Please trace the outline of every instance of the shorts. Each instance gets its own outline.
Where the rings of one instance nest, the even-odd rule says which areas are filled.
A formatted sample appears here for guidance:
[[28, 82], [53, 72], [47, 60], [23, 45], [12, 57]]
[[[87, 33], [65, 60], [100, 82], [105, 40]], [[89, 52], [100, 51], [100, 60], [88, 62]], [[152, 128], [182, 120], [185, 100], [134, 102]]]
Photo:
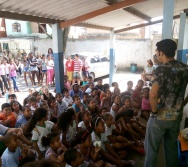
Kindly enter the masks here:
[[6, 79], [7, 81], [10, 80], [9, 74], [6, 74]]
[[23, 72], [30, 72], [30, 68], [28, 67], [24, 67], [23, 70]]
[[81, 72], [73, 72], [73, 79], [80, 79], [81, 78], [80, 73]]
[[42, 70], [42, 73], [46, 73], [48, 71], [46, 70]]
[[69, 79], [68, 80], [72, 81], [73, 76], [73, 72], [71, 71], [67, 71], [67, 73], [66, 73]]
[[38, 72], [39, 71], [37, 66], [31, 66], [30, 69], [31, 67], [31, 71], [37, 71]]

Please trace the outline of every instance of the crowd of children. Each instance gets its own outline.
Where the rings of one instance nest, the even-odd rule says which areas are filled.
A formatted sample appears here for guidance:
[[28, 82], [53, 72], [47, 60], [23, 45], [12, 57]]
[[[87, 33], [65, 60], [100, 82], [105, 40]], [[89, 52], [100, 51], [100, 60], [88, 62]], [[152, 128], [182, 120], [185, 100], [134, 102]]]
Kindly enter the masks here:
[[101, 79], [95, 85], [92, 77], [88, 77], [88, 81], [81, 86], [76, 83], [71, 87], [68, 81], [68, 77], [65, 77], [65, 82], [67, 86], [62, 91], [62, 93], [56, 93], [55, 96], [49, 92], [48, 88], [43, 86], [39, 92], [32, 89], [29, 90], [29, 95], [24, 100], [23, 105], [18, 102], [15, 94], [9, 94], [7, 103], [2, 104], [0, 115], [0, 151], [2, 160], [1, 165], [4, 167], [15, 167], [19, 166], [28, 167], [37, 163], [36, 167], [39, 164], [53, 163], [55, 166], [70, 167], [88, 167], [114, 167], [133, 166], [137, 163], [133, 160], [127, 159], [130, 152], [133, 151], [139, 154], [145, 154], [143, 145], [146, 127], [139, 120], [139, 115], [147, 121], [150, 113], [149, 96], [149, 87], [144, 87], [144, 82], [140, 79], [133, 91], [133, 81], [127, 82], [127, 91], [121, 92], [116, 82], [112, 84], [112, 89], [109, 84], [103, 84]]

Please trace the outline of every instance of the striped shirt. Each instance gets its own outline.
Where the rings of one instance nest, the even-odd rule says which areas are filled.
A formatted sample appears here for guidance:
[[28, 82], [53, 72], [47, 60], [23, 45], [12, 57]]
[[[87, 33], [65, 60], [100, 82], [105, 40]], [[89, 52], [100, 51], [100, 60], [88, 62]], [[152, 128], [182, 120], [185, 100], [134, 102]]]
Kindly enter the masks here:
[[79, 60], [74, 60], [74, 72], [80, 72], [82, 67], [82, 61], [78, 59]]

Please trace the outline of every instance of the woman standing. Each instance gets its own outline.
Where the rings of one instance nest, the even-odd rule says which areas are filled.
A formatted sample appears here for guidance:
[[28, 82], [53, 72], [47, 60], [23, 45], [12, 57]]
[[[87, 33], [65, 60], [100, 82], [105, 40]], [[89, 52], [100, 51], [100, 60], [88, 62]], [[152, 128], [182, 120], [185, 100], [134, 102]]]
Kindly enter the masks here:
[[10, 62], [10, 68], [9, 66], [10, 74], [10, 78], [11, 78], [13, 82], [14, 90], [16, 92], [20, 92], [17, 86], [16, 79], [17, 74], [16, 71], [18, 69], [16, 64], [15, 63], [13, 59], [11, 59]]
[[2, 64], [1, 60], [0, 63], [0, 69], [1, 73], [0, 71], [1, 75], [2, 81], [3, 82], [6, 89], [7, 90], [9, 90], [6, 78], [5, 68], [4, 64]]
[[45, 82], [47, 86], [47, 68], [46, 64], [47, 62], [46, 57], [43, 53], [41, 63], [41, 67], [42, 75], [41, 84], [43, 84], [44, 76], [46, 77], [46, 81]]
[[33, 81], [31, 77], [30, 66], [27, 56], [27, 54], [24, 54], [23, 58], [24, 58], [23, 62], [23, 66], [24, 78], [26, 85], [27, 87], [28, 85], [27, 78], [27, 74], [28, 75], [31, 81], [33, 87], [34, 84]]
[[51, 84], [49, 85], [53, 86], [52, 82], [54, 73], [54, 62], [51, 58], [51, 56], [49, 53], [47, 56], [47, 63], [46, 61], [47, 69], [47, 85]]
[[[9, 89], [13, 88], [12, 87], [10, 82], [10, 78], [9, 73], [10, 73], [9, 69], [10, 65], [7, 58], [5, 57], [3, 58], [3, 62], [5, 69], [6, 79], [8, 83]], [[6, 87], [5, 86], [5, 88], [6, 88]]]
[[[51, 55], [52, 60], [54, 60], [54, 56], [52, 48], [49, 48], [48, 50], [48, 54]], [[52, 80], [53, 84], [54, 86], [55, 84], [54, 80], [55, 78], [55, 74], [54, 72]]]

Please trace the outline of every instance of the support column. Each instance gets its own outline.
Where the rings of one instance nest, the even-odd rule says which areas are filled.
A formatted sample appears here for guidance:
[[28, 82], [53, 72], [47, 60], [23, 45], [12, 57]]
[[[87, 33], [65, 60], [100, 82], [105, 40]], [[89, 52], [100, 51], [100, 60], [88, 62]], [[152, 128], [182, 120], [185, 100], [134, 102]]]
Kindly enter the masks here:
[[114, 47], [115, 39], [114, 31], [113, 29], [110, 33], [110, 59], [109, 74], [109, 81], [110, 87], [113, 81], [114, 72], [115, 60], [115, 51]]
[[186, 56], [188, 53], [188, 39], [187, 41], [188, 37], [188, 23], [186, 19], [186, 13], [181, 13], [180, 18], [180, 27], [179, 32], [178, 47], [177, 56], [177, 60], [182, 62], [186, 64], [187, 64], [187, 56]]
[[62, 90], [64, 86], [64, 65], [63, 60], [64, 62], [63, 49], [63, 40], [62, 29], [60, 29], [58, 24], [57, 23], [52, 25], [52, 29], [53, 45], [54, 62], [55, 79], [56, 93], [61, 93]]
[[163, 20], [162, 33], [162, 39], [172, 39], [173, 37], [173, 22], [174, 8], [175, 0], [164, 0], [163, 16]]

